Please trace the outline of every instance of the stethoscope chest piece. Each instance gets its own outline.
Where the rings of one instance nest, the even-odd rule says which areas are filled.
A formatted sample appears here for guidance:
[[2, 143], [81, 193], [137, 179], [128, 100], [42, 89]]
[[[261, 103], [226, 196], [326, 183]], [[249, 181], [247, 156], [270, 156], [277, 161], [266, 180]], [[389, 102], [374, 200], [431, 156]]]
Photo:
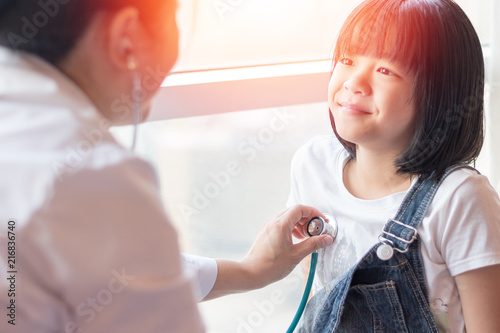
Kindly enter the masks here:
[[328, 214], [322, 214], [325, 216], [326, 220], [321, 217], [315, 217], [311, 219], [308, 223], [307, 228], [307, 232], [309, 236], [318, 236], [326, 233], [332, 236], [334, 240], [337, 236], [338, 230], [338, 224], [335, 218]]

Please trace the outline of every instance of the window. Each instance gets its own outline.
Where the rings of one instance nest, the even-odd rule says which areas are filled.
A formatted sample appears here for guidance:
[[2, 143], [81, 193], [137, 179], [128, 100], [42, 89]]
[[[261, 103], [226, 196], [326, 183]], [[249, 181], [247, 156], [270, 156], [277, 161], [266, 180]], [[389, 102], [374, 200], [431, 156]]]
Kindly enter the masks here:
[[[151, 157], [159, 173], [164, 201], [168, 212], [179, 231], [182, 250], [188, 253], [220, 258], [240, 260], [249, 249], [262, 224], [285, 208], [289, 190], [289, 166], [294, 152], [311, 137], [331, 132], [326, 102], [239, 112], [216, 115], [152, 122], [142, 125], [139, 131], [138, 150]], [[302, 294], [302, 274], [299, 266], [287, 279], [262, 289], [239, 295], [234, 295], [199, 304], [209, 332], [284, 332], [290, 324]]]
[[212, 0], [208, 1], [181, 1], [178, 21], [181, 30], [182, 50], [176, 69], [181, 71], [259, 65], [328, 59], [336, 33], [346, 17], [359, 1], [348, 2], [319, 0], [312, 1], [304, 0]]
[[[180, 234], [182, 250], [188, 253], [239, 260], [250, 247], [261, 225], [285, 207], [289, 189], [289, 165], [294, 152], [310, 138], [317, 134], [331, 134], [326, 97], [332, 47], [337, 32], [348, 13], [361, 1], [319, 0], [215, 0], [194, 2], [182, 0], [178, 23], [183, 34], [180, 60], [172, 75], [165, 82], [156, 101], [151, 121], [142, 125], [139, 131], [138, 152], [153, 162], [159, 173], [166, 208]], [[199, 304], [209, 333], [284, 332], [289, 325], [298, 306], [302, 291], [302, 275], [299, 267], [286, 279], [260, 290]], [[474, 22], [487, 50], [493, 37], [490, 31], [492, 0], [457, 0]], [[115, 131], [128, 145], [129, 129], [123, 128]], [[485, 154], [491, 154], [489, 147]]]
[[[333, 45], [337, 32], [350, 12], [362, 1], [320, 0], [211, 0], [207, 1], [181, 0], [178, 20], [181, 32], [181, 55], [174, 71], [185, 71], [271, 64], [330, 59]], [[462, 6], [473, 22], [484, 43], [489, 43], [489, 29], [491, 0], [456, 0]]]

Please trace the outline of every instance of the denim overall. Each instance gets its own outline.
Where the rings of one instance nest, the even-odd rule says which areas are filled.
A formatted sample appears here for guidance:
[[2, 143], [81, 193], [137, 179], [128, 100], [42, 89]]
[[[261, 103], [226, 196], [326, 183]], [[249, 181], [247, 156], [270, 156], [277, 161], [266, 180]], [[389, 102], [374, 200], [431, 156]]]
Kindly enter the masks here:
[[[464, 166], [450, 167], [439, 180], [431, 180], [432, 176], [421, 176], [418, 181], [408, 192], [395, 217], [387, 222], [379, 238], [380, 242], [371, 249], [360, 262], [343, 275], [332, 281], [315, 295], [309, 302], [297, 332], [313, 332], [318, 333], [333, 332], [350, 333], [373, 332], [393, 333], [416, 332], [440, 332], [430, 309], [428, 293], [417, 230], [420, 225], [427, 208], [443, 179], [453, 171]], [[394, 254], [388, 261], [381, 260], [377, 254], [377, 249], [382, 246], [389, 247], [394, 248]]]

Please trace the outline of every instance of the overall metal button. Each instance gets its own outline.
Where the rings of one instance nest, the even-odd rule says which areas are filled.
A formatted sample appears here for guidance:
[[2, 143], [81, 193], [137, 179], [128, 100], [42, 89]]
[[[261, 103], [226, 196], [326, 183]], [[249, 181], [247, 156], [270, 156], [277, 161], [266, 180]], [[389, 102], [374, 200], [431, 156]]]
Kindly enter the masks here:
[[377, 249], [376, 253], [377, 253], [378, 258], [384, 261], [390, 260], [393, 256], [394, 254], [394, 250], [392, 246], [386, 243], [382, 243]]

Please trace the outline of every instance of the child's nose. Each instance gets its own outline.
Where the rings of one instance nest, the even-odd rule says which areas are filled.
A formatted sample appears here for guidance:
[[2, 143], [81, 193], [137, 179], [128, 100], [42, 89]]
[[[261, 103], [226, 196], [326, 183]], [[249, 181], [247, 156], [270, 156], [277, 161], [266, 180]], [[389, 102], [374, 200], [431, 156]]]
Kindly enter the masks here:
[[369, 95], [371, 92], [371, 88], [369, 82], [369, 80], [364, 73], [356, 73], [348, 78], [343, 84], [343, 88], [349, 91], [353, 94]]

